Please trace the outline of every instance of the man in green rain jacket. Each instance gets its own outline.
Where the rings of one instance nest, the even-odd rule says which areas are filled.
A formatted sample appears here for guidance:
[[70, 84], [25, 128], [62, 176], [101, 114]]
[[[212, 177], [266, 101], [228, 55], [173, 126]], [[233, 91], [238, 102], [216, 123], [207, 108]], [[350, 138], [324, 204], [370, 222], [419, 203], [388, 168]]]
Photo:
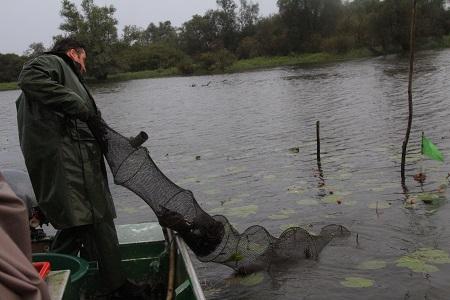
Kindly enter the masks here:
[[19, 77], [19, 86], [23, 90], [16, 103], [20, 144], [36, 197], [40, 207], [50, 222], [58, 231], [52, 246], [52, 251], [74, 255], [80, 254], [89, 260], [97, 260], [102, 277], [107, 285], [106, 293], [117, 295], [128, 295], [127, 299], [132, 299], [131, 292], [142, 291], [125, 279], [120, 264], [120, 256], [117, 237], [113, 220], [116, 216], [113, 202], [108, 187], [105, 167], [101, 149], [88, 127], [87, 122], [99, 114], [93, 98], [83, 81], [82, 75], [86, 70], [85, 64], [86, 56], [85, 47], [75, 39], [66, 38], [56, 43], [52, 51], [44, 54], [26, 63]]

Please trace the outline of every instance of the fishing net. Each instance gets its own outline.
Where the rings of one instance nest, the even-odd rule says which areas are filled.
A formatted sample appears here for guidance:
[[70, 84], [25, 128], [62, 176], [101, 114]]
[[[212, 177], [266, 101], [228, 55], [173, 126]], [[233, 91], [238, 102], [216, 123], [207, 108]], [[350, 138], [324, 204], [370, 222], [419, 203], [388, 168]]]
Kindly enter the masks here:
[[112, 129], [100, 118], [89, 121], [89, 127], [99, 142], [110, 167], [116, 184], [126, 187], [144, 200], [154, 211], [160, 224], [177, 232], [196, 255], [200, 261], [221, 263], [230, 267], [239, 272], [250, 272], [254, 267], [264, 268], [277, 259], [317, 258], [319, 253], [327, 243], [337, 236], [346, 236], [350, 233], [345, 227], [338, 225], [331, 225], [323, 227], [319, 235], [313, 235], [304, 229], [297, 227], [290, 228], [284, 231], [279, 238], [274, 238], [263, 226], [251, 226], [241, 234], [229, 223], [226, 217], [219, 215], [211, 216], [200, 207], [191, 191], [181, 188], [164, 175], [151, 158], [147, 149], [140, 145], [148, 138], [144, 131], [134, 138], [126, 138]]

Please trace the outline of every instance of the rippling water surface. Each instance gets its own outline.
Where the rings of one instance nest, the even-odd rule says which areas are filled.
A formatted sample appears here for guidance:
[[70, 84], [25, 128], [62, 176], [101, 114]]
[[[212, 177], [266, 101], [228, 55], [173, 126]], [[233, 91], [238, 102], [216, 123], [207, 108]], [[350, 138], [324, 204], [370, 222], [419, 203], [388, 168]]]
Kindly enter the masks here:
[[[146, 145], [155, 161], [168, 176], [180, 185], [193, 191], [201, 206], [211, 213], [225, 214], [240, 232], [251, 225], [261, 224], [276, 236], [290, 225], [301, 225], [316, 233], [325, 224], [336, 223], [343, 224], [353, 232], [351, 238], [334, 241], [324, 249], [318, 261], [305, 261], [289, 266], [274, 266], [267, 272], [259, 273], [249, 278], [235, 278], [229, 269], [220, 265], [196, 263], [208, 299], [363, 299], [447, 299], [450, 288], [450, 217], [446, 186], [449, 164], [420, 159], [420, 137], [422, 131], [438, 145], [449, 161], [450, 157], [450, 82], [450, 50], [422, 53], [418, 56], [414, 86], [414, 119], [407, 162], [407, 185], [416, 199], [416, 204], [405, 204], [400, 182], [400, 156], [407, 118], [407, 59], [394, 56], [330, 64], [304, 68], [284, 68], [228, 75], [140, 80], [93, 87], [95, 97], [106, 121], [118, 131], [131, 136], [141, 130], [147, 131], [150, 137]], [[0, 167], [25, 169], [18, 144], [14, 102], [19, 91], [0, 92]], [[119, 216], [116, 223], [143, 222], [157, 219], [145, 203], [122, 188], [114, 186], [113, 191]], [[315, 124], [319, 119], [321, 127], [322, 166], [325, 180], [324, 186], [317, 176]], [[426, 183], [421, 187], [411, 176], [422, 170], [427, 174]], [[433, 198], [433, 204], [427, 205], [421, 201], [422, 197]]]

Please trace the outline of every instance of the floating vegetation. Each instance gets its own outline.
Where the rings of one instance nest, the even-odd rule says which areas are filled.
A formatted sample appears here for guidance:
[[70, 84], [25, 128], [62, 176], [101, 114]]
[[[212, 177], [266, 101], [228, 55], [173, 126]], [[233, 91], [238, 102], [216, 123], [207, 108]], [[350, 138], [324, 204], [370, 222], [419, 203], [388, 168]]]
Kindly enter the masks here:
[[420, 183], [424, 183], [426, 180], [426, 174], [422, 172], [418, 172], [420, 173], [415, 174], [413, 177], [414, 180]]
[[226, 171], [232, 174], [239, 173], [247, 170], [247, 168], [245, 167], [239, 166], [237, 167], [232, 167], [226, 168]]
[[315, 199], [301, 199], [296, 202], [297, 204], [307, 206], [312, 206], [317, 205], [320, 203]]
[[276, 214], [268, 216], [269, 219], [274, 220], [279, 220], [288, 219], [289, 217], [289, 215], [279, 214]]
[[129, 214], [133, 214], [138, 212], [137, 208], [133, 207], [123, 207], [119, 209], [119, 211]]
[[364, 288], [371, 287], [374, 285], [374, 281], [373, 280], [359, 277], [346, 277], [345, 280], [340, 282], [343, 286], [351, 288]]
[[303, 187], [293, 186], [291, 186], [287, 188], [288, 193], [295, 194], [300, 194], [300, 195], [305, 193], [306, 191], [307, 190]]
[[212, 189], [204, 191], [205, 194], [208, 195], [215, 195], [220, 194], [220, 191], [217, 189]]
[[299, 147], [294, 147], [287, 150], [289, 151], [289, 152], [293, 154], [299, 153], [300, 151]]
[[378, 201], [374, 203], [371, 203], [367, 206], [371, 209], [387, 209], [392, 207], [392, 204], [388, 202], [384, 201]]
[[383, 192], [385, 191], [385, 188], [383, 187], [371, 187], [373, 188], [369, 188], [369, 191], [374, 192], [378, 192], [376, 193]]
[[274, 214], [269, 216], [268, 218], [272, 220], [279, 220], [288, 219], [290, 214], [294, 214], [295, 212], [294, 210], [290, 209], [281, 209], [279, 212], [279, 214]]
[[439, 201], [445, 198], [438, 194], [431, 192], [425, 192], [417, 195], [417, 198], [427, 204], [431, 204]]
[[402, 257], [396, 261], [397, 266], [409, 268], [411, 271], [416, 272], [428, 273], [437, 272], [439, 269], [432, 264], [450, 264], [450, 260], [449, 255], [447, 252], [437, 249], [427, 248], [420, 248], [414, 252], [406, 255]]
[[329, 191], [328, 195], [323, 196], [322, 201], [323, 203], [334, 204], [354, 205], [355, 201], [350, 200], [348, 196], [352, 194], [351, 192], [337, 192]]
[[341, 204], [344, 199], [344, 197], [340, 195], [332, 194], [331, 195], [327, 195], [323, 197], [322, 201], [326, 203], [333, 204]]
[[258, 207], [257, 205], [247, 205], [249, 206], [236, 207], [227, 209], [225, 214], [228, 216], [232, 216], [243, 217], [243, 218], [247, 217], [252, 214], [256, 214]]
[[249, 287], [250, 286], [254, 286], [258, 285], [263, 282], [264, 278], [264, 274], [262, 272], [259, 272], [240, 278], [239, 283], [241, 285]]
[[363, 262], [357, 266], [358, 269], [365, 270], [375, 270], [385, 268], [387, 264], [385, 261], [381, 260], [371, 260]]
[[225, 210], [225, 208], [223, 207], [219, 207], [209, 210], [208, 211], [209, 213], [214, 214], [223, 214]]
[[274, 175], [266, 175], [262, 178], [265, 180], [272, 180], [276, 179], [276, 176]]
[[240, 203], [242, 202], [242, 199], [234, 197], [235, 198], [230, 198], [227, 200], [221, 201], [221, 205], [223, 206], [226, 205], [230, 205]]

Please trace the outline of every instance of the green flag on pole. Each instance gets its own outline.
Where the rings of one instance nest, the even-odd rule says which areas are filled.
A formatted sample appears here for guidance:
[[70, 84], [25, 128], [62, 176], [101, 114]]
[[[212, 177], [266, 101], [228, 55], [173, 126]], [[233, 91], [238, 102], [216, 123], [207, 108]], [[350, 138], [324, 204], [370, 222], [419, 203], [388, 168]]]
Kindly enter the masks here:
[[444, 161], [444, 157], [435, 144], [433, 144], [430, 140], [426, 138], [422, 135], [422, 138], [421, 151], [423, 155], [431, 159], [443, 162]]

